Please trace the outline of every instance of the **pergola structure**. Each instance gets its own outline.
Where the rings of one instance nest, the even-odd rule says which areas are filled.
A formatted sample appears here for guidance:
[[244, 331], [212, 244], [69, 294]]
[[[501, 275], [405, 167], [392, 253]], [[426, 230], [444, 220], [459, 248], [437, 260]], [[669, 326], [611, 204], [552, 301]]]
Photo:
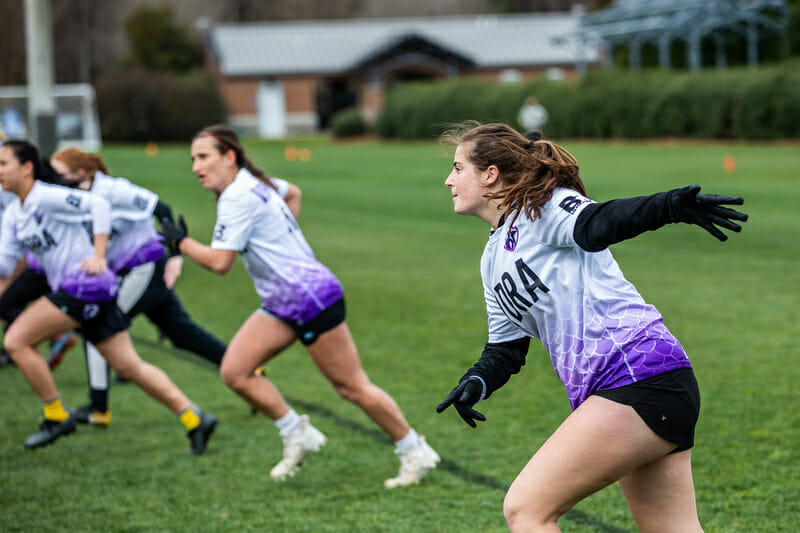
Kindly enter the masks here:
[[629, 52], [629, 67], [636, 70], [641, 69], [641, 49], [644, 44], [653, 44], [658, 48], [659, 65], [663, 68], [669, 68], [671, 63], [670, 48], [674, 41], [686, 42], [688, 66], [693, 71], [701, 69], [701, 44], [704, 39], [710, 39], [715, 45], [715, 63], [718, 68], [727, 68], [726, 43], [730, 35], [737, 35], [746, 39], [748, 64], [754, 68], [758, 63], [758, 43], [769, 33], [785, 34], [789, 21], [789, 9], [784, 0], [615, 0], [609, 8], [583, 16], [575, 37], [585, 45], [600, 46], [605, 52], [605, 65], [611, 66], [614, 48], [627, 45]]

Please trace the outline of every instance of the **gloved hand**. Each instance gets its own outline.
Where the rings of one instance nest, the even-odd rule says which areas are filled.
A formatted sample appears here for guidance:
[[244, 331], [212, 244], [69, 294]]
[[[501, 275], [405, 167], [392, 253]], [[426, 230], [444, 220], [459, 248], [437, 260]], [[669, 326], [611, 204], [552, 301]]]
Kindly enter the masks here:
[[161, 230], [158, 232], [162, 240], [167, 246], [173, 254], [180, 254], [180, 250], [179, 247], [182, 240], [188, 236], [188, 230], [183, 215], [180, 215], [178, 219], [178, 223], [177, 225], [165, 218], [161, 220]]
[[464, 421], [473, 428], [477, 427], [475, 420], [482, 421], [486, 420], [485, 416], [471, 407], [480, 400], [483, 392], [483, 384], [477, 379], [473, 379], [467, 378], [457, 385], [440, 404], [436, 408], [437, 413], [440, 413], [452, 404], [454, 405], [457, 411]]
[[691, 185], [671, 192], [670, 200], [671, 214], [674, 222], [681, 222], [699, 225], [721, 241], [725, 241], [728, 237], [715, 226], [720, 226], [735, 232], [741, 232], [741, 226], [730, 220], [746, 221], [749, 216], [736, 210], [720, 206], [723, 204], [742, 205], [744, 200], [740, 197], [734, 197], [699, 193], [701, 187], [697, 185]]

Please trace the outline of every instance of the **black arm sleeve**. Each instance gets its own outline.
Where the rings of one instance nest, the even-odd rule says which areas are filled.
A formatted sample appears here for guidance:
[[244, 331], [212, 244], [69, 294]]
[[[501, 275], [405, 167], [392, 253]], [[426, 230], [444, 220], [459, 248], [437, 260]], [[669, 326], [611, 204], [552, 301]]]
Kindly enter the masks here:
[[583, 249], [590, 252], [600, 251], [611, 245], [636, 236], [644, 232], [657, 229], [669, 223], [675, 222], [675, 215], [672, 210], [670, 199], [673, 191], [667, 191], [648, 196], [612, 200], [607, 202], [591, 204], [584, 208], [578, 216], [573, 233], [574, 240]]
[[471, 376], [479, 376], [484, 380], [487, 389], [484, 399], [488, 398], [493, 392], [503, 386], [510, 378], [514, 374], [518, 373], [525, 362], [530, 343], [530, 337], [524, 337], [516, 340], [500, 343], [487, 343], [479, 359], [459, 381], [459, 383]]

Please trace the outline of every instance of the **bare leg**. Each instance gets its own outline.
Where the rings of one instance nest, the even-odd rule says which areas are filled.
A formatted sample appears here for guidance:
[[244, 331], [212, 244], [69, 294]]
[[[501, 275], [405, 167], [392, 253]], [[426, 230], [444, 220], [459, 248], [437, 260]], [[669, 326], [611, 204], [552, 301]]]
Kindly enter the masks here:
[[256, 368], [282, 351], [296, 340], [294, 332], [285, 324], [279, 320], [257, 311], [250, 316], [241, 327], [230, 343], [220, 366], [220, 375], [224, 383], [257, 410], [274, 421], [287, 414], [290, 408], [276, 387], [268, 380], [253, 374]]
[[4, 345], [23, 375], [39, 398], [44, 401], [52, 399], [58, 396], [58, 391], [47, 363], [36, 347], [44, 340], [78, 327], [79, 324], [44, 297], [36, 301], [18, 316], [6, 333], [4, 339]]
[[136, 352], [127, 331], [122, 331], [97, 344], [97, 348], [110, 365], [121, 377], [134, 383], [154, 399], [168, 407], [173, 412], [178, 414], [187, 408], [191, 402], [161, 369], [142, 360]]
[[370, 382], [360, 363], [356, 347], [345, 322], [319, 336], [318, 340], [307, 348], [317, 366], [341, 396], [357, 405], [380, 427], [395, 441], [399, 441], [409, 433], [410, 427], [395, 400], [386, 392]]
[[680, 452], [668, 455], [651, 463], [643, 465], [622, 478], [619, 482], [638, 527], [642, 532], [691, 533], [703, 532], [698, 519], [691, 468], [690, 450]]
[[[580, 500], [649, 464], [663, 460], [675, 446], [656, 435], [630, 407], [596, 396], [591, 396], [567, 418], [531, 459], [514, 481], [505, 498], [504, 511], [511, 532], [560, 532], [556, 521]], [[666, 480], [665, 471], [653, 470], [645, 477], [646, 468], [639, 477], [635, 476], [631, 483], [638, 488], [645, 482], [652, 487], [658, 484], [669, 483], [671, 490], [682, 491], [681, 495], [675, 494], [669, 499], [673, 506], [665, 506], [661, 518], [665, 523], [682, 521], [686, 515], [696, 514], [692, 488]], [[688, 461], [673, 466], [678, 469], [689, 469]], [[637, 513], [646, 513], [641, 506], [637, 506]]]

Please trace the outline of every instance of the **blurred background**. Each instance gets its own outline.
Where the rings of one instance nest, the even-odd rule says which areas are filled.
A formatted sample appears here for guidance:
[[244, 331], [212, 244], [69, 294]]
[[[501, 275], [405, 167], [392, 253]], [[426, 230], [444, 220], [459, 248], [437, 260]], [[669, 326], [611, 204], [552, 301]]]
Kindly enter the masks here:
[[428, 1], [352, 0], [333, 2], [318, 0], [170, 0], [7, 0], [0, 3], [0, 16], [6, 23], [0, 67], [0, 116], [6, 137], [33, 137], [46, 150], [67, 142], [98, 150], [103, 142], [147, 142], [184, 141], [205, 124], [224, 121], [245, 135], [274, 138], [323, 132], [339, 137], [366, 135], [413, 138], [434, 136], [448, 123], [468, 119], [506, 121], [522, 129], [520, 108], [531, 95], [547, 110], [546, 134], [555, 137], [671, 137], [767, 139], [800, 137], [800, 27], [793, 23], [800, 14], [800, 0], [456, 0]]

